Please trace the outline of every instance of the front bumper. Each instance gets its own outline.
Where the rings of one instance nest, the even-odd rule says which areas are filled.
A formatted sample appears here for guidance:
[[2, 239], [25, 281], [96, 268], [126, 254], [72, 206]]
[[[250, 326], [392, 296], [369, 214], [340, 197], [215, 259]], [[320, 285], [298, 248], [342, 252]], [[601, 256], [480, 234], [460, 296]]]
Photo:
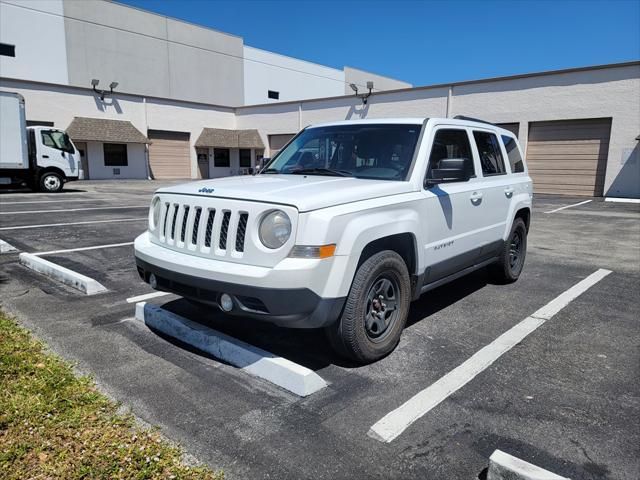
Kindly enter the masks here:
[[135, 258], [139, 275], [148, 283], [151, 274], [156, 275], [157, 289], [219, 307], [219, 298], [224, 292], [233, 298], [234, 308], [227, 314], [254, 318], [281, 326], [295, 328], [317, 328], [329, 325], [337, 320], [345, 303], [345, 297], [323, 298], [311, 289], [302, 287], [307, 276], [320, 273], [317, 268], [321, 260], [302, 261], [307, 268], [279, 269], [251, 266], [198, 257], [174, 251], [150, 242], [147, 232], [135, 240]]

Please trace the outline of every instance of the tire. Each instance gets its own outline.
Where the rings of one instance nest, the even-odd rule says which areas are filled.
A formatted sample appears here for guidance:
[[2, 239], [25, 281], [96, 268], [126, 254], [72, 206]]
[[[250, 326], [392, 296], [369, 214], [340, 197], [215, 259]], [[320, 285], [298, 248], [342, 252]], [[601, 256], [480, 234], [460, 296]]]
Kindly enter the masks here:
[[527, 234], [525, 222], [520, 218], [516, 218], [513, 223], [509, 236], [506, 241], [503, 248], [499, 259], [493, 267], [493, 275], [495, 280], [501, 283], [512, 283], [518, 280], [524, 266], [527, 247]]
[[[361, 364], [373, 362], [387, 355], [397, 346], [408, 316], [411, 294], [410, 279], [406, 264], [400, 255], [395, 252], [386, 250], [376, 254], [365, 261], [357, 270], [341, 316], [336, 322], [325, 330], [331, 346], [342, 356]], [[379, 294], [383, 294], [384, 298], [380, 302]], [[395, 305], [393, 311], [388, 307]]]
[[51, 193], [55, 193], [59, 192], [63, 189], [64, 183], [63, 177], [59, 174], [55, 172], [45, 172], [40, 176], [39, 183], [39, 190], [42, 192]]

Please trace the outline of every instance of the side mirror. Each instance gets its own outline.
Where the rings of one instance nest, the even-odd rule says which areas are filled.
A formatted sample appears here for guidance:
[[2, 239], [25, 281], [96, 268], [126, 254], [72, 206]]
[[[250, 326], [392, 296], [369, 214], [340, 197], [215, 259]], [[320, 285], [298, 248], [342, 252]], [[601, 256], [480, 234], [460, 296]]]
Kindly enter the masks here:
[[429, 188], [438, 184], [444, 183], [465, 182], [471, 178], [473, 170], [473, 164], [471, 159], [467, 158], [455, 158], [451, 159], [442, 159], [439, 163], [439, 168], [429, 170], [429, 177], [425, 179], [425, 187]]

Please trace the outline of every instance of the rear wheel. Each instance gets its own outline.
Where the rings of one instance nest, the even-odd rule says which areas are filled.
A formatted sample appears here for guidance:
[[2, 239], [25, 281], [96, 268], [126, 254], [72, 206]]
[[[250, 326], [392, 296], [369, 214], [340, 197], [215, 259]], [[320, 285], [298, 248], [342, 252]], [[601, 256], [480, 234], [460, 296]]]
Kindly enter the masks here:
[[359, 267], [354, 278], [342, 315], [335, 323], [326, 329], [327, 335], [332, 346], [339, 354], [359, 363], [368, 363], [379, 359], [391, 352], [398, 343], [408, 315], [410, 300], [410, 280], [406, 264], [400, 255], [392, 251], [383, 251], [372, 256]]
[[63, 187], [64, 183], [63, 179], [61, 175], [55, 172], [46, 172], [41, 175], [40, 179], [39, 184], [40, 191], [50, 193], [56, 193], [61, 191]]
[[498, 262], [493, 267], [493, 273], [496, 280], [503, 283], [511, 283], [516, 281], [519, 277], [522, 271], [525, 261], [527, 246], [527, 234], [525, 222], [520, 218], [515, 218], [510, 234], [505, 243]]

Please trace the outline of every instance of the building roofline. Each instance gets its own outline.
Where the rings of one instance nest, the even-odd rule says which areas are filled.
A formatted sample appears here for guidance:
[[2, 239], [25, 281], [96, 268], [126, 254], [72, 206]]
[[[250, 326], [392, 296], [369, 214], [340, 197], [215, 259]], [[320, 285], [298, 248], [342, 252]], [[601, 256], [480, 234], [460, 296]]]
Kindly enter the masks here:
[[369, 74], [385, 78], [391, 80], [408, 84], [412, 85], [411, 89], [414, 86], [410, 82], [394, 77], [377, 73], [367, 70], [349, 65], [345, 65], [344, 67], [343, 65], [343, 71], [347, 68], [348, 68]]
[[[572, 68], [506, 76], [430, 85], [372, 92], [372, 96], [401, 92], [425, 90], [474, 84], [478, 84], [542, 76], [548, 76], [560, 74], [615, 68], [621, 68], [633, 66], [640, 66], [640, 60], [633, 61]], [[347, 97], [353, 97], [353, 94], [328, 97], [320, 97], [309, 99], [236, 106], [230, 105], [224, 105], [156, 96], [116, 91], [115, 94], [119, 96], [179, 103], [218, 108], [234, 113], [239, 110], [257, 107], [280, 105], [291, 105], [329, 100], [343, 99]], [[0, 75], [0, 80], [39, 85], [49, 85], [64, 89], [92, 91], [91, 87], [78, 86], [8, 77]]]
[[242, 36], [230, 33], [207, 26], [175, 17], [170, 16], [160, 13], [145, 9], [140, 7], [127, 4], [123, 3], [113, 0], [103, 0], [109, 3], [128, 8], [166, 19], [172, 20], [218, 33], [241, 39], [244, 45], [244, 39]]
[[243, 44], [244, 48], [248, 48], [259, 51], [268, 53], [269, 54], [278, 56], [284, 58], [293, 60], [315, 66], [319, 66], [328, 69], [333, 70], [337, 73], [344, 73], [344, 70], [337, 69], [337, 68], [326, 65], [308, 60], [292, 56], [277, 52], [275, 52], [246, 44]]
[[[409, 91], [416, 91], [459, 86], [512, 80], [526, 78], [556, 75], [561, 74], [597, 70], [635, 66], [640, 66], [640, 60], [624, 62], [604, 64], [545, 71], [486, 78], [481, 79], [442, 83], [423, 86], [377, 91], [372, 92], [372, 96]], [[338, 99], [354, 95], [340, 95], [342, 96], [325, 97], [321, 97], [309, 99], [247, 105], [236, 107], [237, 110], [249, 108], [276, 105], [296, 104], [301, 103]]]

